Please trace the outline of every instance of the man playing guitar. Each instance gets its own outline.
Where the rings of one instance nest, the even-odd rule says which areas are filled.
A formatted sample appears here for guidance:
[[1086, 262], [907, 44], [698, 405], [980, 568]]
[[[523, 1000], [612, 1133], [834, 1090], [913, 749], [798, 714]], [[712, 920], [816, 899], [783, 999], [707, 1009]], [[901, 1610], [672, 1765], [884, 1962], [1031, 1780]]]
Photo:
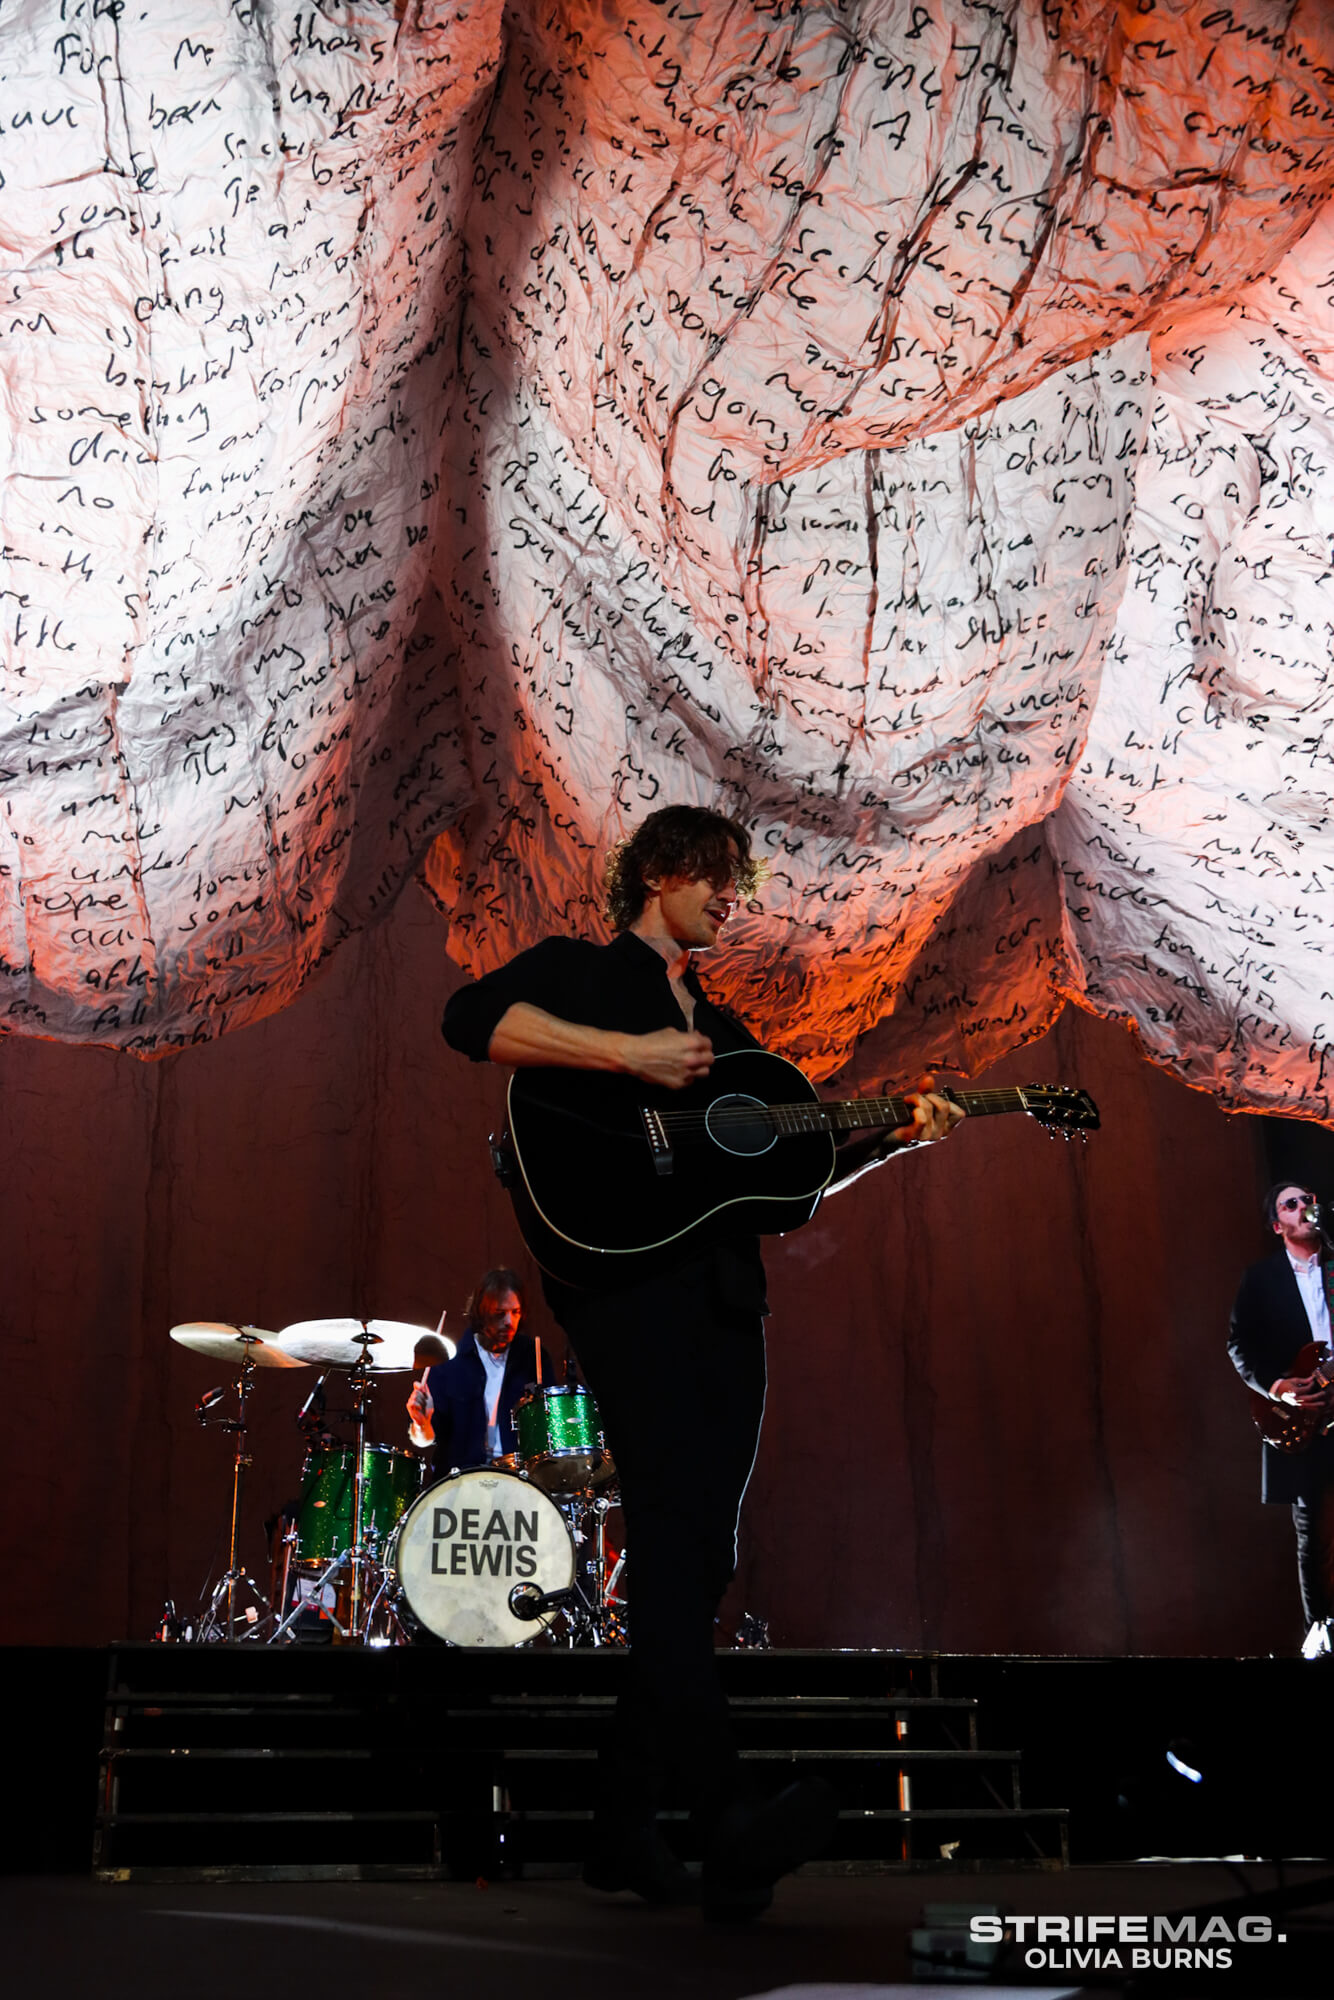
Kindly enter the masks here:
[[[640, 1269], [620, 1264], [578, 1286], [546, 1274], [543, 1287], [597, 1401], [620, 1478], [633, 1584], [630, 1684], [618, 1707], [614, 1744], [584, 1879], [606, 1890], [631, 1889], [653, 1901], [686, 1900], [690, 1881], [655, 1829], [663, 1771], [684, 1775], [703, 1843], [705, 1916], [747, 1919], [768, 1906], [773, 1881], [826, 1844], [836, 1811], [827, 1787], [797, 1784], [765, 1804], [747, 1800], [713, 1653], [715, 1614], [735, 1568], [737, 1520], [758, 1443], [765, 1393], [765, 1278], [757, 1238], [722, 1213], [711, 1226], [663, 1247]], [[717, 811], [677, 805], [655, 812], [608, 858], [607, 915], [616, 935], [607, 946], [554, 936], [452, 996], [443, 1019], [446, 1040], [469, 1057], [534, 1071], [589, 1071], [591, 1105], [614, 1077], [679, 1093], [706, 1077], [717, 1056], [758, 1045], [738, 1019], [711, 1001], [695, 970], [694, 955], [714, 949], [739, 898], [753, 896], [760, 875], [745, 828]], [[963, 1114], [949, 1099], [925, 1088], [907, 1097], [912, 1121], [890, 1133], [857, 1134], [840, 1144], [835, 1181], [844, 1181], [894, 1151], [946, 1137]], [[680, 1433], [662, 1417], [661, 1383], [666, 1366], [707, 1386], [713, 1421], [683, 1479]]]
[[1277, 1183], [1267, 1192], [1264, 1214], [1279, 1242], [1277, 1252], [1246, 1270], [1232, 1310], [1229, 1355], [1240, 1376], [1261, 1400], [1256, 1415], [1262, 1434], [1262, 1502], [1291, 1505], [1296, 1538], [1299, 1587], [1308, 1631], [1301, 1650], [1306, 1658], [1320, 1657], [1331, 1651], [1331, 1613], [1334, 1609], [1334, 1440], [1324, 1429], [1334, 1418], [1334, 1389], [1328, 1385], [1331, 1343], [1330, 1310], [1331, 1258], [1316, 1196], [1298, 1183]]

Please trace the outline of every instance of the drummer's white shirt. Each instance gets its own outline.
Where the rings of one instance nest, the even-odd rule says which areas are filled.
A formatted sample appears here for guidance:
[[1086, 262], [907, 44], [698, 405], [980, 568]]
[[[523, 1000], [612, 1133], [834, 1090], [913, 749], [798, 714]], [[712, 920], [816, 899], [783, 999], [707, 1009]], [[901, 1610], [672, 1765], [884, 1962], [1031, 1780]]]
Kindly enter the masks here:
[[475, 1350], [486, 1372], [485, 1401], [487, 1421], [485, 1450], [488, 1458], [495, 1458], [502, 1454], [498, 1421], [499, 1405], [509, 1349], [493, 1354], [478, 1342]]

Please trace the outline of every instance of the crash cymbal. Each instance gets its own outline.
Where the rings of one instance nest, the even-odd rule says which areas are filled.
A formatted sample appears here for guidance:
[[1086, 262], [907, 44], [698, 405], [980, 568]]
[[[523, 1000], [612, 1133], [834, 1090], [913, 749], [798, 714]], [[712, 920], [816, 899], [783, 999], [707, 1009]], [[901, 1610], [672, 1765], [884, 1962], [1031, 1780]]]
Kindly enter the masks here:
[[[303, 1321], [285, 1327], [277, 1337], [281, 1349], [287, 1354], [318, 1366], [349, 1369], [360, 1364], [364, 1356], [371, 1372], [404, 1372], [412, 1370], [414, 1348], [418, 1340], [433, 1333], [433, 1328], [386, 1320], [370, 1320], [364, 1329], [376, 1338], [368, 1345], [362, 1341], [363, 1323], [354, 1318]], [[445, 1341], [446, 1350], [453, 1353], [453, 1343]]]
[[200, 1321], [181, 1324], [170, 1328], [170, 1338], [184, 1347], [209, 1359], [239, 1365], [247, 1356], [256, 1367], [287, 1368], [307, 1365], [301, 1358], [286, 1352], [276, 1344], [275, 1336], [266, 1330], [247, 1325]]

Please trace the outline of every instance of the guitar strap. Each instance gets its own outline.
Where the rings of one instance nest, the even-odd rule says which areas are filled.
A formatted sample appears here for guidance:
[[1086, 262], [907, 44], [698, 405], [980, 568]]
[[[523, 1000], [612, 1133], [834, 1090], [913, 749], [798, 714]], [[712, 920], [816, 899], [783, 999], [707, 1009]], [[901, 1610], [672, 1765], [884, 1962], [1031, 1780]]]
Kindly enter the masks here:
[[[1334, 1256], [1325, 1250], [1321, 1250], [1321, 1271], [1326, 1303], [1329, 1310], [1331, 1333], [1334, 1334]], [[1334, 1347], [1326, 1346], [1326, 1357], [1334, 1351]]]

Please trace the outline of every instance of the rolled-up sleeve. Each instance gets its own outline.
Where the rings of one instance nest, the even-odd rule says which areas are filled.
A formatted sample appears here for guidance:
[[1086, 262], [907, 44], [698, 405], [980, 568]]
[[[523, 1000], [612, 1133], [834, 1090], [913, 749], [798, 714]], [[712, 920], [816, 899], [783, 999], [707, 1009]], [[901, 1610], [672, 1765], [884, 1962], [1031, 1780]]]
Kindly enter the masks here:
[[575, 973], [582, 946], [578, 940], [552, 937], [517, 955], [510, 963], [459, 988], [447, 1002], [442, 1024], [442, 1034], [451, 1047], [476, 1062], [486, 1061], [494, 1030], [511, 1006], [524, 1002], [562, 1019], [579, 1019]]

